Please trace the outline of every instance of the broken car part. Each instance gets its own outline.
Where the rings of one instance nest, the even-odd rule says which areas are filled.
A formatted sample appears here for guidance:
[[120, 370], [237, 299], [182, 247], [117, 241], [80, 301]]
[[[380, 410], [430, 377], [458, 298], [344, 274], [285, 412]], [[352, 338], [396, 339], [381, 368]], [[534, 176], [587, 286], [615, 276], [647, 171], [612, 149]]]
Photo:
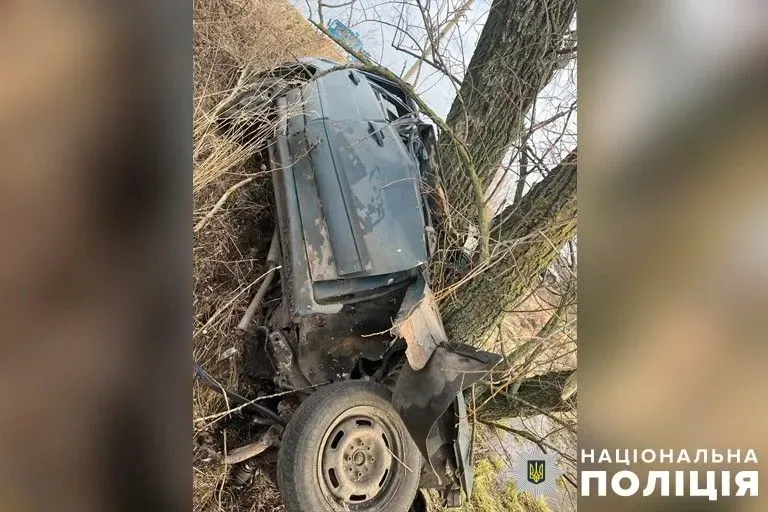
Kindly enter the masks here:
[[224, 463], [230, 465], [242, 462], [255, 457], [274, 445], [278, 444], [279, 440], [279, 435], [282, 430], [282, 426], [273, 425], [255, 442], [235, 449], [229, 452], [224, 458]]
[[498, 355], [465, 347], [454, 349], [444, 346], [438, 346], [423, 369], [415, 370], [407, 364], [402, 370], [393, 391], [392, 404], [402, 418], [437, 481], [441, 485], [450, 465], [451, 470], [462, 470], [461, 484], [467, 495], [471, 497], [471, 468], [467, 435], [459, 435], [460, 431], [468, 427], [462, 391], [484, 377], [502, 359]]
[[265, 274], [262, 282], [237, 327], [241, 330], [246, 331], [255, 314], [262, 302], [266, 293], [273, 281], [275, 276], [274, 268], [279, 265], [279, 244], [277, 230], [274, 231], [266, 260]]

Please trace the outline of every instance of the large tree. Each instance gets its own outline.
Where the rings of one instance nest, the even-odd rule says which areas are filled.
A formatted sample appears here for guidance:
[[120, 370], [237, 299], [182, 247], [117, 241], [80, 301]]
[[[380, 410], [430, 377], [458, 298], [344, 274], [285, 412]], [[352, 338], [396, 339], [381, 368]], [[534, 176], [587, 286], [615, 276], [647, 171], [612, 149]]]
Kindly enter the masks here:
[[535, 285], [535, 281], [557, 256], [562, 245], [576, 233], [576, 197], [577, 151], [574, 150], [540, 182], [536, 183], [520, 202], [502, 213], [494, 227], [498, 240], [494, 245], [494, 253], [472, 278], [458, 287], [454, 299], [443, 303], [442, 312], [449, 338], [478, 346], [483, 345], [506, 311], [518, 303]]
[[[487, 187], [513, 143], [520, 138], [524, 130], [524, 119], [542, 89], [551, 79], [561, 59], [565, 41], [575, 14], [576, 0], [494, 0], [460, 88], [446, 119], [446, 124], [464, 144], [474, 166], [474, 173]], [[474, 215], [477, 198], [471, 194], [473, 183], [454, 141], [447, 137], [442, 139], [440, 157], [443, 186], [449, 200], [453, 226], [466, 228], [468, 223], [480, 224], [481, 220]]]
[[[551, 79], [563, 54], [567, 34], [575, 13], [576, 0], [494, 0], [463, 82], [446, 120], [447, 127], [465, 146], [460, 149], [453, 138], [441, 138], [440, 165], [443, 195], [448, 198], [450, 223], [453, 233], [443, 233], [442, 241], [453, 244], [462, 243], [470, 225], [480, 226], [480, 244], [487, 244], [469, 271], [470, 279], [459, 275], [458, 288], [440, 305], [449, 338], [478, 346], [484, 346], [506, 312], [529, 295], [540, 275], [558, 255], [562, 246], [576, 234], [576, 213], [577, 150], [572, 151], [525, 194], [491, 223], [477, 207], [477, 195], [470, 192], [478, 179], [487, 187], [514, 143], [525, 146], [525, 118], [540, 92]], [[554, 372], [525, 381], [513, 390], [487, 391], [489, 400], [479, 413], [491, 420], [546, 411], [555, 412], [573, 407], [559, 398], [569, 372]], [[460, 151], [466, 151], [473, 165], [472, 173], [468, 172]], [[456, 276], [443, 276], [445, 285], [455, 285]]]
[[[565, 51], [567, 36], [575, 14], [576, 0], [494, 0], [463, 81], [445, 122], [451, 137], [440, 137], [440, 194], [449, 200], [441, 213], [449, 218], [442, 222], [444, 250], [463, 243], [472, 225], [487, 228], [479, 236], [489, 249], [478, 251], [470, 271], [446, 275], [449, 266], [438, 260], [435, 273], [442, 286], [459, 286], [440, 306], [450, 338], [478, 345], [485, 341], [506, 310], [529, 293], [533, 282], [557, 255], [563, 244], [576, 233], [576, 150], [572, 152], [517, 202], [492, 221], [477, 217], [487, 208], [477, 208], [476, 179], [487, 188], [513, 144], [528, 135], [523, 123], [541, 91], [552, 78]], [[466, 167], [466, 153], [472, 165], [471, 173]]]

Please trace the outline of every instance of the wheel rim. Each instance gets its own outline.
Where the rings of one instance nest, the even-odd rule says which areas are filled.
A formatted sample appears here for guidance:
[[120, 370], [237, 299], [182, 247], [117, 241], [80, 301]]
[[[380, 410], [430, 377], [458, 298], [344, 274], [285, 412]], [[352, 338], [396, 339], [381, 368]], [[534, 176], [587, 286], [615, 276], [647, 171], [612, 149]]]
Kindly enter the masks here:
[[348, 509], [355, 506], [364, 504], [366, 508], [377, 502], [384, 500], [398, 470], [396, 457], [401, 450], [402, 444], [394, 426], [373, 407], [353, 407], [338, 417], [324, 435], [319, 456], [320, 483], [325, 495], [334, 503]]

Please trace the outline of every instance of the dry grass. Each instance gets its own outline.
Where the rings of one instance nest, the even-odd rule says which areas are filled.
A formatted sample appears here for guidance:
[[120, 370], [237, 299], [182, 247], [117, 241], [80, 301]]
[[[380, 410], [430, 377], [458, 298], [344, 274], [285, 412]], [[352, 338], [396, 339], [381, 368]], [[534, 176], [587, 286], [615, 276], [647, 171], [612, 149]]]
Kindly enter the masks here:
[[[480, 458], [476, 463], [472, 499], [464, 502], [462, 506], [456, 509], [449, 509], [455, 512], [551, 512], [545, 501], [541, 500], [535, 500], [528, 494], [519, 494], [514, 482], [504, 482], [500, 474], [505, 466], [505, 462], [497, 457], [489, 456]], [[441, 500], [435, 491], [431, 490], [426, 492], [428, 512], [441, 512], [445, 510], [440, 506]]]
[[[255, 178], [233, 191], [221, 207], [195, 235], [193, 250], [194, 335], [193, 352], [195, 358], [222, 383], [237, 389], [236, 359], [218, 362], [218, 354], [231, 347], [241, 348], [243, 340], [234, 328], [252, 295], [250, 286], [261, 275], [273, 225], [269, 201], [271, 193], [268, 174], [261, 155], [255, 154], [254, 147], [243, 147], [224, 138], [215, 131], [213, 121], [216, 112], [237, 86], [241, 68], [246, 66], [254, 72], [269, 69], [299, 56], [320, 56], [343, 60], [336, 46], [319, 33], [285, 0], [194, 0], [194, 159], [193, 182], [195, 211], [193, 225], [205, 217], [228, 189], [247, 178]], [[259, 470], [251, 484], [238, 489], [230, 485], [232, 469], [208, 458], [206, 452], [196, 449], [194, 457], [194, 510], [199, 512], [218, 511], [270, 511], [282, 509], [277, 489], [265, 473]], [[193, 389], [193, 414], [196, 419], [227, 410], [222, 398], [196, 383]], [[232, 448], [238, 441], [226, 438], [218, 422], [203, 432], [197, 421], [195, 436], [209, 435], [217, 449]]]
[[285, 0], [194, 0], [194, 88], [195, 92], [194, 119], [194, 156], [195, 166], [193, 180], [194, 193], [199, 193], [223, 174], [242, 173], [244, 164], [252, 152], [252, 148], [244, 148], [219, 136], [213, 129], [212, 121], [218, 105], [230, 95], [236, 85], [240, 70], [245, 66], [255, 71], [266, 70], [297, 57], [310, 55], [342, 60], [337, 47], [329, 40], [320, 34]]
[[475, 479], [472, 499], [454, 512], [550, 512], [544, 500], [535, 500], [528, 494], [519, 494], [513, 482], [500, 483], [499, 472], [505, 467], [505, 462], [497, 459], [483, 458], [477, 462], [475, 469]]

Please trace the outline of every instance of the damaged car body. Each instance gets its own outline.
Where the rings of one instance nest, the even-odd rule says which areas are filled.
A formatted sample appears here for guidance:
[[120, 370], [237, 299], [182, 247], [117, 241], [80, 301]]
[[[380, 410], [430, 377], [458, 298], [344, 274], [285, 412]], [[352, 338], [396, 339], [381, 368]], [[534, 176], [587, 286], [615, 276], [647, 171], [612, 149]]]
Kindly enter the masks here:
[[258, 376], [272, 378], [281, 390], [296, 390], [307, 395], [285, 428], [278, 463], [278, 479], [287, 511], [409, 511], [418, 488], [438, 488], [446, 506], [460, 506], [463, 492], [470, 497], [472, 485], [471, 444], [463, 391], [488, 373], [501, 357], [473, 349], [447, 337], [431, 290], [427, 265], [431, 249], [432, 221], [424, 184], [434, 169], [435, 134], [433, 126], [420, 120], [415, 103], [393, 82], [382, 76], [341, 66], [325, 59], [307, 58], [272, 71], [262, 84], [235, 97], [221, 113], [221, 130], [247, 138], [253, 113], [268, 108], [275, 131], [267, 147], [272, 175], [276, 224], [270, 257], [281, 298], [270, 308], [261, 304], [266, 292], [260, 289], [249, 311], [264, 310], [255, 329], [248, 316], [241, 325], [255, 335], [258, 346], [247, 365]]

